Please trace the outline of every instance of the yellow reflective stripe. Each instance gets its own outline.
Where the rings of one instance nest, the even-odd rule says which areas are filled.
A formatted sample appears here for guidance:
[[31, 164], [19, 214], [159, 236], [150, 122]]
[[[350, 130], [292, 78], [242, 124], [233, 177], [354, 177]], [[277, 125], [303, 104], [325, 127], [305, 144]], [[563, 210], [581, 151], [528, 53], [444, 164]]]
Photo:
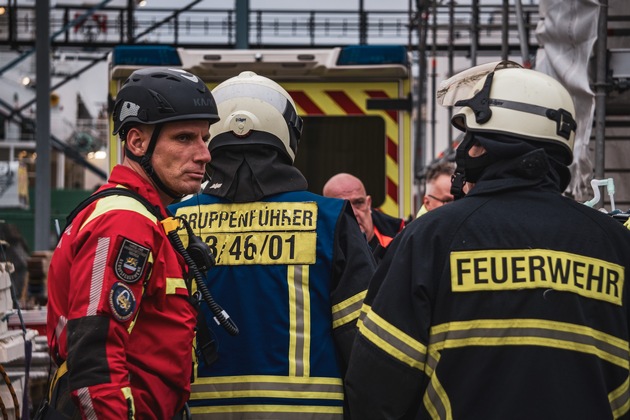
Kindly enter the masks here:
[[436, 375], [432, 375], [431, 379], [423, 398], [423, 402], [429, 413], [433, 419], [449, 420], [453, 419], [450, 401], [445, 391]]
[[213, 399], [236, 398], [262, 397], [273, 398], [311, 399], [331, 400], [342, 401], [344, 398], [343, 392], [302, 392], [282, 390], [275, 390], [262, 389], [258, 390], [223, 391], [205, 392], [193, 392], [191, 395], [191, 399]]
[[351, 322], [353, 322], [359, 317], [364, 299], [367, 293], [367, 289], [337, 304], [332, 307], [333, 323], [333, 328], [337, 328]]
[[374, 312], [370, 310], [360, 324], [359, 331], [364, 337], [390, 355], [413, 368], [423, 371], [425, 367], [426, 355], [427, 347], [421, 343], [386, 321]]
[[96, 218], [112, 210], [121, 210], [132, 211], [142, 215], [151, 220], [152, 222], [157, 223], [157, 218], [150, 212], [146, 208], [143, 204], [134, 198], [126, 196], [112, 195], [114, 196], [107, 196], [97, 200], [94, 210], [81, 226], [81, 229], [90, 222]]
[[256, 397], [306, 399], [328, 400], [338, 402], [343, 401], [344, 397], [343, 388], [343, 382], [341, 378], [319, 378], [272, 376], [263, 376], [250, 375], [246, 376], [216, 377], [199, 378], [196, 382], [191, 384], [191, 400], [208, 399], [251, 398]]
[[289, 375], [295, 376], [297, 362], [295, 358], [297, 343], [297, 328], [296, 330], [297, 318], [296, 291], [294, 273], [294, 266], [291, 265], [287, 267], [287, 276], [289, 304], [289, 352], [288, 356], [289, 368]]
[[243, 375], [239, 376], [207, 377], [198, 377], [193, 385], [204, 384], [246, 383], [266, 383], [296, 384], [312, 385], [310, 384], [321, 385], [342, 385], [342, 381], [340, 378], [324, 377], [304, 377], [288, 376], [266, 375]]
[[[313, 406], [305, 405], [301, 406], [295, 405], [230, 405], [232, 406], [191, 407], [191, 414], [232, 413], [292, 413], [292, 415], [296, 415], [309, 413], [314, 414], [330, 414], [343, 415], [343, 407], [319, 406]], [[275, 415], [273, 418], [277, 418]]]
[[613, 336], [589, 327], [561, 322], [536, 319], [508, 319], [504, 320], [486, 319], [446, 323], [431, 328], [431, 346], [439, 350], [446, 348], [456, 348], [468, 346], [534, 345], [571, 350], [591, 354], [625, 369], [629, 369], [630, 365], [628, 359], [628, 342]]
[[289, 300], [289, 316], [290, 324], [289, 353], [288, 357], [289, 365], [289, 376], [308, 376], [310, 373], [310, 343], [311, 339], [309, 314], [310, 314], [309, 271], [309, 265], [287, 266], [287, 276]]
[[630, 408], [630, 396], [629, 392], [630, 378], [626, 378], [626, 379], [621, 386], [609, 393], [608, 398], [610, 403], [614, 418], [617, 419], [627, 414]]
[[166, 278], [166, 294], [168, 295], [172, 294], [176, 294], [176, 290], [179, 289], [187, 289], [186, 284], [183, 278]]
[[357, 321], [357, 327], [360, 328], [367, 314], [371, 309], [371, 306], [367, 304], [364, 302], [361, 307], [358, 320]]
[[302, 289], [304, 306], [303, 317], [303, 361], [302, 363], [303, 367], [302, 376], [310, 376], [310, 359], [311, 337], [311, 318], [310, 316], [311, 312], [309, 267], [308, 265], [301, 266], [302, 280]]
[[132, 419], [135, 419], [135, 406], [132, 392], [130, 387], [123, 387], [125, 388], [121, 388], [121, 390], [125, 399], [125, 400], [129, 400], [131, 401]]

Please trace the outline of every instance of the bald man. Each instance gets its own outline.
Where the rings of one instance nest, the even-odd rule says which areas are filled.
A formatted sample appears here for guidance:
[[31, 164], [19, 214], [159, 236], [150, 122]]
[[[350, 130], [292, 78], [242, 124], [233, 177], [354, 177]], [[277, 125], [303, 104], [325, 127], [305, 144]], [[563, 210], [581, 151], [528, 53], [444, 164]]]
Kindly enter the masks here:
[[327, 197], [331, 197], [349, 200], [360, 228], [364, 234], [377, 261], [383, 256], [385, 250], [395, 235], [404, 228], [405, 223], [403, 219], [392, 217], [372, 208], [372, 199], [370, 195], [367, 195], [364, 185], [360, 179], [348, 173], [339, 173], [330, 178], [323, 187], [323, 195]]

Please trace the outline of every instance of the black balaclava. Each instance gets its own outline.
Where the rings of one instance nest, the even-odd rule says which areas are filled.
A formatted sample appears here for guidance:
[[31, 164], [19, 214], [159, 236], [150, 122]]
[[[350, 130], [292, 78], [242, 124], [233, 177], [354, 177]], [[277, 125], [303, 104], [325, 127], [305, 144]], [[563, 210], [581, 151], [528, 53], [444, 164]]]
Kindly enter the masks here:
[[[550, 143], [537, 142], [503, 134], [491, 133], [473, 133], [469, 132], [460, 146], [464, 146], [460, 154], [458, 152], [457, 163], [458, 167], [454, 176], [452, 193], [457, 198], [464, 196], [461, 190], [465, 182], [476, 183], [488, 167], [499, 161], [513, 161], [509, 163], [525, 177], [548, 175], [561, 191], [567, 187], [570, 181], [570, 172], [567, 166], [561, 163], [567, 152], [561, 148]], [[522, 160], [516, 159], [529, 154], [536, 152], [546, 155], [543, 160], [539, 159], [538, 168], [527, 167], [535, 160]], [[468, 152], [474, 143], [483, 146], [486, 151], [484, 155], [474, 158], [469, 156]], [[535, 173], [541, 171], [543, 164], [548, 170], [543, 173]], [[464, 181], [459, 185], [455, 185], [456, 182]], [[459, 192], [459, 197], [454, 193]]]
[[273, 146], [257, 144], [249, 144], [247, 145], [235, 145], [219, 147], [212, 150], [212, 159], [208, 166], [208, 170], [212, 178], [205, 188], [203, 193], [225, 198], [233, 202], [253, 202], [274, 194], [291, 191], [306, 190], [308, 185], [306, 180], [300, 171], [292, 165], [289, 158]]

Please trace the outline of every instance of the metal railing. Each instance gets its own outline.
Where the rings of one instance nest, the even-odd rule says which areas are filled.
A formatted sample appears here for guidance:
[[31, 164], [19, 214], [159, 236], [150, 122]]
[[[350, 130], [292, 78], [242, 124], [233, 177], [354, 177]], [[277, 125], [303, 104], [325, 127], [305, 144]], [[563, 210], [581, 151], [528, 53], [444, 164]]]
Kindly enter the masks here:
[[[282, 48], [339, 46], [363, 43], [370, 44], [395, 44], [412, 45], [417, 43], [417, 23], [427, 16], [419, 16], [416, 10], [368, 11], [344, 10], [249, 10], [249, 43], [251, 48], [274, 47]], [[53, 48], [64, 47], [76, 47], [86, 49], [110, 48], [115, 45], [127, 43], [162, 20], [167, 19], [166, 23], [158, 26], [144, 35], [136, 42], [165, 44], [191, 48], [234, 48], [236, 40], [236, 11], [229, 9], [194, 8], [175, 15], [169, 9], [143, 8], [130, 9], [106, 6], [84, 21], [63, 31], [52, 43]], [[472, 5], [444, 4], [440, 3], [426, 12], [430, 15], [428, 40], [434, 40], [438, 51], [454, 50], [467, 53], [473, 39], [477, 39], [479, 51], [500, 51], [502, 40], [506, 40], [512, 50], [520, 47], [515, 6], [479, 5], [474, 10]], [[33, 6], [19, 6], [9, 9], [0, 19], [0, 44], [16, 48], [35, 45], [35, 10]], [[52, 34], [60, 31], [90, 7], [59, 5], [51, 9], [50, 21]], [[524, 6], [524, 18], [528, 44], [536, 46], [534, 30], [538, 20], [538, 6]]]

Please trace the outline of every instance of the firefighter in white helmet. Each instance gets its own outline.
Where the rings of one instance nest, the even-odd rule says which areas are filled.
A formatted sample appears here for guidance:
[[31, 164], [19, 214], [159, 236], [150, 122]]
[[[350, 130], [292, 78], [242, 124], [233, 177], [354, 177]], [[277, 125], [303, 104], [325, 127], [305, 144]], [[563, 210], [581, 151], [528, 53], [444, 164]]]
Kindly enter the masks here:
[[[370, 250], [360, 231], [350, 206], [345, 200], [323, 197], [307, 191], [307, 180], [293, 165], [302, 129], [302, 121], [289, 94], [276, 82], [252, 72], [244, 72], [216, 86], [212, 93], [219, 109], [220, 123], [211, 129], [210, 150], [213, 158], [208, 166], [212, 179], [201, 194], [169, 208], [174, 214], [187, 219], [192, 229], [209, 244], [216, 258], [216, 265], [206, 273], [209, 291], [224, 305], [241, 330], [237, 337], [228, 336], [222, 329], [215, 329], [218, 354], [199, 362], [189, 404], [194, 418], [222, 418], [229, 409], [232, 418], [343, 418], [343, 378], [363, 297], [375, 266]], [[208, 324], [213, 321], [206, 312]]]
[[[467, 134], [457, 151], [457, 170], [453, 180], [453, 194], [461, 199], [427, 213], [410, 224], [394, 241], [370, 284], [346, 378], [346, 390], [352, 419], [450, 419], [578, 419], [627, 418], [630, 396], [628, 388], [630, 319], [625, 273], [630, 272], [630, 233], [611, 217], [561, 195], [571, 178], [567, 166], [571, 163], [575, 128], [573, 101], [564, 87], [551, 77], [506, 61], [474, 68], [448, 80], [439, 92], [441, 103], [462, 107], [454, 113], [453, 124]], [[466, 195], [461, 194], [465, 182], [475, 183]]]

